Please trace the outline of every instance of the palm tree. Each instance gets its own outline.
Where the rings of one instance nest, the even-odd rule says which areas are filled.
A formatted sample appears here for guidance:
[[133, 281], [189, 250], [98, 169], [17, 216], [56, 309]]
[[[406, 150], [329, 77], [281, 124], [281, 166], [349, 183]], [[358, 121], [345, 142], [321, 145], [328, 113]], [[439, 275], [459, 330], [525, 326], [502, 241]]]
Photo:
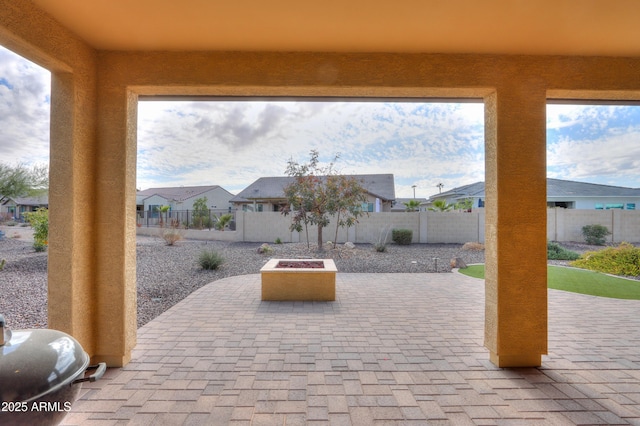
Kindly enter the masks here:
[[[160, 206], [157, 206], [155, 210], [159, 212], [160, 222], [160, 226], [163, 227], [165, 222], [168, 218], [166, 217], [170, 209], [170, 205], [164, 205]], [[163, 221], [163, 212], [165, 214], [165, 218]]]
[[417, 211], [419, 210], [420, 202], [420, 201], [413, 199], [414, 200], [410, 200], [407, 202], [403, 202], [403, 203], [405, 206], [405, 211], [410, 212]]
[[450, 211], [453, 207], [454, 206], [448, 203], [444, 199], [440, 199], [435, 201], [434, 200], [432, 207], [429, 208], [430, 211], [434, 211], [443, 212]]
[[225, 214], [224, 214], [219, 217], [216, 223], [215, 228], [220, 231], [224, 231], [224, 229], [229, 223], [233, 218], [233, 215], [229, 213]]

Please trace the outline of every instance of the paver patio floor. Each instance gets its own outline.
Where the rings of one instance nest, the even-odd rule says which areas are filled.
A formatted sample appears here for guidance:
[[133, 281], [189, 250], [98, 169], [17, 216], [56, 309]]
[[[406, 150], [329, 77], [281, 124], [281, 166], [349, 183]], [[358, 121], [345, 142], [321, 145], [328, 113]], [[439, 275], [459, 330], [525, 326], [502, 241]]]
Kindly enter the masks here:
[[82, 395], [62, 424], [74, 424], [301, 425], [450, 424], [454, 425], [591, 424], [640, 424], [640, 302], [599, 298], [549, 290], [549, 356], [544, 356], [542, 368], [500, 369], [489, 362], [488, 352], [483, 346], [484, 312], [484, 282], [457, 274], [338, 274], [336, 302], [260, 302], [260, 275], [249, 275], [223, 279], [205, 286], [139, 330], [132, 361], [123, 369], [109, 369], [101, 381], [85, 385]]

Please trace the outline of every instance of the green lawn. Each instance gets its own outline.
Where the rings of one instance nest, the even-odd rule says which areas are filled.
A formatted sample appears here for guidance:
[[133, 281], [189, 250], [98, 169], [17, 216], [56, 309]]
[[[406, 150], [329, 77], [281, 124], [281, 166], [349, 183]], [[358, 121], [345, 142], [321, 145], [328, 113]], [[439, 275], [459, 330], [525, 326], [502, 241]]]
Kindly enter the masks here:
[[[548, 288], [584, 294], [611, 298], [640, 300], [640, 282], [619, 278], [604, 274], [580, 269], [552, 266], [548, 266]], [[458, 270], [461, 273], [472, 277], [484, 279], [484, 265], [472, 265], [467, 268]]]

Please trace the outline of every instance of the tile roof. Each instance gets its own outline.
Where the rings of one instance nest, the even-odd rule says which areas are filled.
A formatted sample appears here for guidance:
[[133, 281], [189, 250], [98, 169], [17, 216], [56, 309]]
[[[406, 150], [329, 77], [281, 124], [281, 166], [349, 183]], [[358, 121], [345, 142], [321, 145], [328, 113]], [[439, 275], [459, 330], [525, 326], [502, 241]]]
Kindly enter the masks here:
[[433, 195], [428, 200], [432, 200], [440, 198], [461, 197], [485, 197], [485, 182], [477, 182], [475, 183], [466, 185], [454, 188], [448, 191], [447, 191]]
[[640, 190], [626, 187], [587, 183], [581, 182], [553, 179], [548, 178], [547, 181], [547, 197], [567, 196], [588, 197], [627, 196], [640, 196]]
[[426, 203], [429, 201], [425, 198], [396, 198], [394, 204], [391, 209], [393, 211], [402, 211], [406, 210], [406, 206], [403, 204], [408, 202], [414, 200], [418, 201], [422, 204]]
[[[585, 197], [640, 196], [640, 189], [582, 182], [547, 178], [547, 197]], [[485, 197], [485, 182], [477, 182], [472, 184], [461, 186], [445, 192], [431, 196], [430, 200], [441, 198]]]
[[[284, 199], [284, 188], [294, 181], [294, 177], [284, 176], [280, 177], [262, 177], [257, 180], [231, 199], [231, 202], [246, 202], [251, 200]], [[368, 192], [384, 201], [395, 200], [395, 186], [393, 174], [366, 174], [364, 175], [345, 175], [348, 177], [356, 178]]]
[[2, 204], [7, 204], [11, 200], [17, 205], [25, 205], [33, 206], [48, 205], [48, 194], [41, 194], [43, 195], [28, 197], [23, 197], [9, 198], [4, 200]]
[[216, 188], [222, 188], [218, 185], [212, 185], [210, 186], [190, 186], [174, 187], [152, 188], [136, 192], [137, 197], [142, 198], [146, 198], [154, 195], [158, 195], [169, 200], [177, 201], [181, 201], [198, 196]]

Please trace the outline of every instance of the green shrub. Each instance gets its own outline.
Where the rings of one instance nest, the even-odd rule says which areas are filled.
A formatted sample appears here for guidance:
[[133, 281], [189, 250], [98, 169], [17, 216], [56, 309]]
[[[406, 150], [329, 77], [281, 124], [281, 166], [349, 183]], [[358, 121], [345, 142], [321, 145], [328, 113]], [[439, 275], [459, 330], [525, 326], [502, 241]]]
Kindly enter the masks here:
[[282, 244], [282, 240], [278, 237], [277, 239], [276, 237], [275, 244]]
[[160, 234], [161, 238], [165, 241], [166, 245], [171, 246], [176, 245], [174, 244], [183, 239], [184, 235], [184, 231], [177, 226], [173, 226], [169, 227], [163, 227], [159, 229]]
[[2, 271], [3, 270], [6, 263], [6, 260], [5, 259], [1, 259], [0, 262], [0, 271]]
[[381, 253], [386, 252], [387, 248], [385, 243], [378, 242], [374, 244], [374, 250]]
[[48, 210], [45, 208], [38, 208], [37, 211], [25, 213], [26, 220], [32, 227], [34, 231], [33, 235], [34, 239], [33, 247], [38, 253], [46, 250], [48, 243]]
[[201, 253], [199, 257], [198, 262], [201, 268], [207, 270], [216, 270], [224, 263], [224, 259], [218, 252], [211, 250], [206, 250]]
[[571, 263], [571, 265], [582, 268], [605, 273], [624, 276], [640, 276], [640, 248], [635, 247], [631, 244], [622, 242], [618, 247], [609, 247], [602, 250], [587, 252], [579, 259]]
[[392, 240], [396, 243], [402, 245], [407, 245], [411, 244], [412, 240], [412, 230], [408, 229], [392, 229]]
[[596, 224], [592, 225], [587, 225], [582, 227], [582, 233], [587, 243], [593, 245], [604, 245], [606, 241], [605, 238], [606, 236], [611, 234], [606, 226]]
[[555, 242], [548, 242], [547, 247], [547, 255], [548, 259], [557, 260], [576, 260], [581, 256], [578, 253], [567, 249], [561, 246]]

